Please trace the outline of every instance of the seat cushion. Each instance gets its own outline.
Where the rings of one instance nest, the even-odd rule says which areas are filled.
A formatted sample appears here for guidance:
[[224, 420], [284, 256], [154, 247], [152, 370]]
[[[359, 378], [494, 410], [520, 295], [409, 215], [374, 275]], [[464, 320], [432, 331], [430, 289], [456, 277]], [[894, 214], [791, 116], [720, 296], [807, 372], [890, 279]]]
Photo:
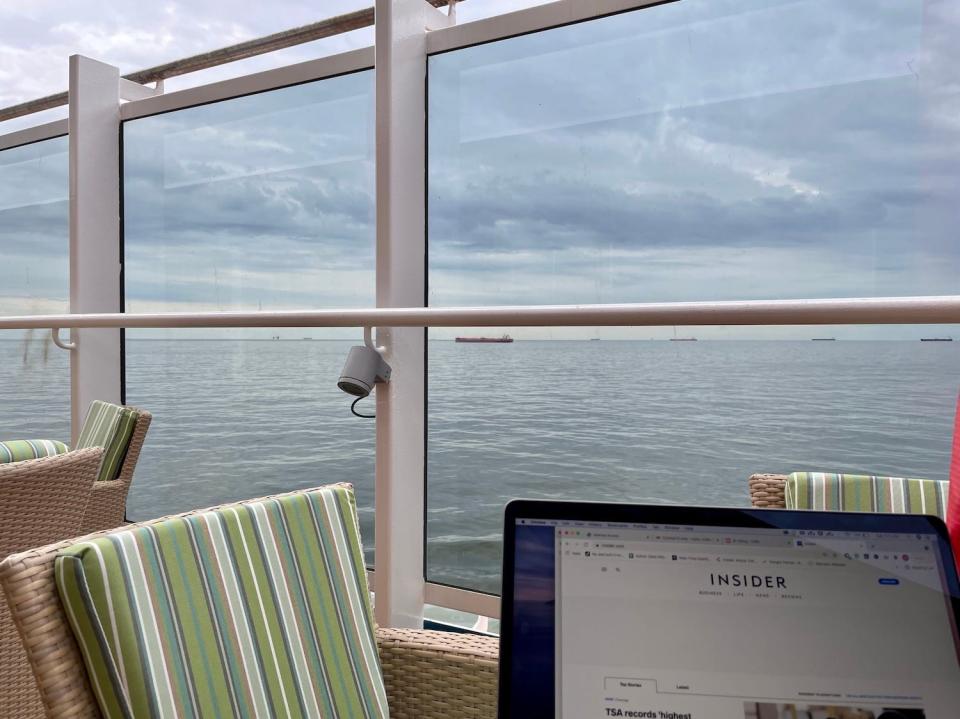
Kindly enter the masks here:
[[16, 440], [0, 442], [0, 463], [9, 463], [66, 453], [70, 449], [65, 443], [53, 440]]
[[92, 447], [104, 447], [104, 458], [98, 476], [98, 481], [113, 480], [117, 478], [126, 455], [138, 416], [137, 410], [101, 401], [95, 400], [91, 405], [81, 428], [81, 432], [77, 442], [77, 449]]
[[56, 559], [56, 582], [104, 717], [387, 717], [388, 710], [377, 650], [352, 488], [345, 484], [332, 486], [163, 521], [118, 532], [76, 544]]
[[785, 502], [788, 509], [834, 510], [910, 514], [930, 514], [943, 518], [945, 514], [949, 483], [945, 481], [921, 479], [828, 473], [798, 472], [788, 476], [785, 489]]

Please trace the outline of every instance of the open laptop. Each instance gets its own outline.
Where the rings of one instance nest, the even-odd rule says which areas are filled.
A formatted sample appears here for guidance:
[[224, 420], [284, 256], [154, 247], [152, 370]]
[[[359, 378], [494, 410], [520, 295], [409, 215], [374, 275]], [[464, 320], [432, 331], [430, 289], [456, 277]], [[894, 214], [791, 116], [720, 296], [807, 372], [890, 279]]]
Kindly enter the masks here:
[[953, 719], [960, 717], [960, 590], [944, 524], [926, 516], [528, 501], [520, 500], [506, 506], [499, 703], [500, 719], [607, 719], [616, 717], [667, 719]]

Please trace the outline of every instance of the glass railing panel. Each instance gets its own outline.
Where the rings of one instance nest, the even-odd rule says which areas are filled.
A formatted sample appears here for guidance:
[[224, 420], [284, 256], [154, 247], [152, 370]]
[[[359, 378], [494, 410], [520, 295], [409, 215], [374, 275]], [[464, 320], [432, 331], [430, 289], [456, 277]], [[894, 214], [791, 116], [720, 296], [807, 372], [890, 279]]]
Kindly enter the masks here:
[[423, 614], [426, 628], [431, 628], [432, 623], [445, 630], [452, 628], [472, 633], [500, 635], [500, 620], [478, 615], [471, 612], [462, 611], [429, 604], [425, 604]]
[[[960, 97], [951, 77], [958, 60], [958, 19], [940, 2], [722, 2], [687, 0], [436, 55], [429, 60], [428, 283], [431, 306], [718, 300], [949, 294], [960, 292], [960, 253], [954, 240], [954, 188], [960, 185], [960, 125], [950, 119]], [[955, 343], [919, 343], [920, 338], [958, 335], [956, 327], [752, 328], [663, 328], [436, 329], [428, 345], [428, 580], [493, 591], [499, 587], [500, 518], [504, 501], [517, 496], [745, 504], [747, 478], [752, 472], [824, 469], [945, 477], [950, 414], [957, 390]], [[456, 335], [498, 337], [506, 331], [517, 343], [452, 343]]]
[[[52, 314], [68, 312], [69, 294], [68, 146], [66, 137], [60, 137], [0, 151], [0, 315]], [[35, 438], [55, 439], [66, 442], [70, 440], [70, 383], [69, 354], [51, 344], [49, 330], [11, 330], [0, 333], [0, 439]]]
[[[369, 306], [374, 305], [373, 75], [366, 71], [124, 123], [124, 229], [126, 308], [128, 312], [190, 310], [277, 310]], [[126, 332], [126, 401], [152, 410], [154, 418], [128, 504], [128, 516], [137, 519], [243, 498], [340, 481], [353, 482], [357, 491], [365, 544], [372, 549], [374, 422], [351, 416], [348, 398], [335, 385], [349, 346], [362, 342], [359, 329], [265, 329], [137, 331]]]
[[[952, 342], [922, 342], [910, 335], [926, 335], [927, 328], [905, 328], [891, 339], [843, 339], [858, 336], [857, 328], [770, 328], [795, 335], [794, 340], [765, 338], [763, 329], [735, 334], [759, 339], [717, 339], [709, 328], [685, 328], [698, 342], [673, 342], [668, 339], [520, 340], [510, 345], [471, 345], [445, 340], [430, 341], [428, 491], [428, 579], [485, 591], [498, 592], [503, 505], [514, 497], [748, 506], [748, 476], [762, 472], [827, 471], [946, 479], [950, 460], [951, 425], [960, 381], [960, 327], [941, 328], [937, 336], [957, 338]], [[828, 333], [835, 341], [811, 341]]]

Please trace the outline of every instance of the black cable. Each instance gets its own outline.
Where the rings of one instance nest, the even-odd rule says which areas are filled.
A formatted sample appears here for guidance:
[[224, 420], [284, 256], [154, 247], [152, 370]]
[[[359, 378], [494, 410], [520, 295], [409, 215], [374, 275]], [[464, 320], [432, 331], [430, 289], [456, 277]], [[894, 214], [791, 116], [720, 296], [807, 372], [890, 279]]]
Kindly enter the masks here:
[[355, 405], [365, 397], [357, 397], [351, 405], [350, 408], [351, 412], [356, 416], [362, 418], [375, 418], [377, 415], [370, 415], [362, 414], [358, 413], [355, 409]]

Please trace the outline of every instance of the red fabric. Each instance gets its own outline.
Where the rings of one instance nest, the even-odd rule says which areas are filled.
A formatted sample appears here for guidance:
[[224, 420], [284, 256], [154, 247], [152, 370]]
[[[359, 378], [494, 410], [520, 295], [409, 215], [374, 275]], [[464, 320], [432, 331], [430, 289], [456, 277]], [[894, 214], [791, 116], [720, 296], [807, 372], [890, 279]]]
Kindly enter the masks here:
[[950, 480], [947, 511], [947, 525], [949, 530], [958, 570], [960, 573], [960, 395], [958, 395], [957, 412], [956, 410], [952, 452], [952, 456], [949, 475]]

